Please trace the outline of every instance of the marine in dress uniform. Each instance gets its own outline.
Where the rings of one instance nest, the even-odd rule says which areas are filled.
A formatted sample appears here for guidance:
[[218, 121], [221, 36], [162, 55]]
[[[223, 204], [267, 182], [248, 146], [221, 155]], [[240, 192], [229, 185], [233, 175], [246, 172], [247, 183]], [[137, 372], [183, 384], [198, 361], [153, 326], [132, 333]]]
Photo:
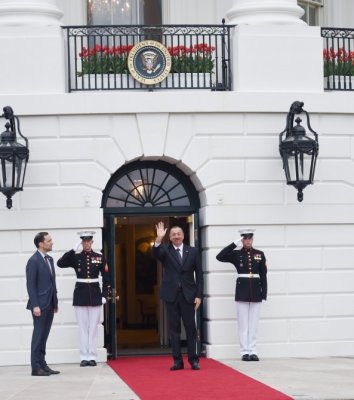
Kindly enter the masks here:
[[[237, 241], [225, 247], [216, 257], [218, 261], [232, 263], [236, 268], [238, 275], [236, 282], [235, 295], [235, 299], [237, 307], [239, 340], [241, 356], [243, 361], [259, 361], [257, 354], [256, 347], [257, 329], [261, 306], [262, 301], [267, 299], [267, 272], [266, 259], [263, 252], [252, 247], [254, 230], [249, 229], [239, 231], [241, 236]], [[242, 243], [242, 248], [238, 249], [241, 245]]]
[[[97, 366], [97, 351], [98, 326], [101, 321], [102, 304], [105, 304], [110, 292], [110, 279], [108, 267], [105, 259], [101, 253], [95, 252], [92, 249], [94, 231], [84, 231], [78, 233], [80, 237], [80, 241], [74, 245], [73, 249], [64, 254], [57, 262], [58, 267], [63, 268], [74, 268], [77, 277], [73, 297], [73, 303], [79, 327], [80, 339], [80, 357], [81, 361], [80, 366]], [[102, 292], [99, 283], [99, 273], [102, 277]], [[77, 252], [82, 244], [83, 251]]]

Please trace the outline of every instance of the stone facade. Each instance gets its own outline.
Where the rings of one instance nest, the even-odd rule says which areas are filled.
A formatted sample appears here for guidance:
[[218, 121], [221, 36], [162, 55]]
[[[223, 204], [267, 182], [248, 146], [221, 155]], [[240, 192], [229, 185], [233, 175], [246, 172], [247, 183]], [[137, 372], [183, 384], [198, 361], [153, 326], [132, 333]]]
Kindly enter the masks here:
[[[354, 246], [353, 132], [354, 118], [352, 92], [323, 92], [316, 81], [310, 89], [294, 90], [294, 79], [287, 87], [271, 91], [269, 82], [262, 90], [250, 89], [244, 74], [245, 83], [240, 90], [228, 92], [184, 91], [67, 93], [55, 85], [45, 93], [43, 86], [37, 94], [29, 85], [23, 93], [20, 86], [0, 95], [0, 105], [11, 105], [21, 120], [21, 130], [29, 139], [30, 157], [24, 191], [13, 196], [13, 208], [9, 211], [0, 197], [0, 313], [3, 317], [0, 326], [0, 365], [28, 364], [33, 320], [26, 308], [25, 263], [34, 250], [33, 237], [38, 230], [48, 230], [54, 238], [53, 256], [55, 260], [72, 245], [77, 230], [94, 229], [99, 233], [94, 242], [97, 249], [102, 248], [101, 229], [103, 225], [102, 193], [111, 175], [123, 165], [137, 159], [162, 160], [175, 164], [190, 177], [200, 195], [201, 205], [199, 216], [202, 235], [201, 241], [205, 280], [205, 295], [203, 331], [207, 356], [220, 359], [238, 357], [237, 325], [234, 298], [235, 271], [231, 265], [219, 263], [214, 257], [221, 248], [237, 238], [237, 230], [245, 226], [257, 229], [254, 245], [265, 252], [268, 264], [269, 296], [263, 307], [259, 330], [259, 352], [261, 357], [354, 356], [353, 264]], [[279, 133], [285, 128], [285, 118], [291, 104], [295, 100], [305, 101], [304, 108], [311, 113], [311, 125], [319, 135], [320, 149], [314, 184], [305, 189], [303, 202], [298, 204], [295, 189], [286, 186], [278, 149]], [[59, 306], [48, 344], [48, 363], [78, 362], [78, 333], [72, 304], [73, 272], [57, 269]], [[102, 328], [100, 332], [99, 361], [106, 360]], [[321, 53], [310, 73], [314, 76], [320, 73]], [[0, 27], [2, 32], [9, 28]]]

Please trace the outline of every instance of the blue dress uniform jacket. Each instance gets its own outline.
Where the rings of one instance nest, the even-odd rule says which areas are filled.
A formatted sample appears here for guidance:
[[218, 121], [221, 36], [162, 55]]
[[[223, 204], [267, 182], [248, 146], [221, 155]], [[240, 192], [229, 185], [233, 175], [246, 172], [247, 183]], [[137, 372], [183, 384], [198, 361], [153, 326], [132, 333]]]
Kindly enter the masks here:
[[74, 250], [71, 250], [66, 253], [58, 260], [57, 265], [61, 268], [74, 268], [78, 279], [97, 279], [101, 273], [102, 279], [102, 292], [98, 282], [76, 282], [73, 297], [73, 306], [97, 306], [102, 305], [102, 297], [108, 298], [110, 291], [110, 278], [107, 264], [105, 259], [102, 254], [93, 251], [87, 252], [83, 251], [79, 253], [75, 253]]
[[264, 253], [261, 251], [253, 248], [249, 249], [242, 248], [241, 250], [235, 250], [236, 246], [234, 242], [222, 249], [216, 257], [218, 261], [225, 262], [229, 262], [233, 264], [239, 274], [259, 274], [260, 278], [256, 278], [238, 277], [236, 281], [235, 296], [235, 301], [252, 302], [260, 302], [267, 299], [267, 272], [266, 259]]

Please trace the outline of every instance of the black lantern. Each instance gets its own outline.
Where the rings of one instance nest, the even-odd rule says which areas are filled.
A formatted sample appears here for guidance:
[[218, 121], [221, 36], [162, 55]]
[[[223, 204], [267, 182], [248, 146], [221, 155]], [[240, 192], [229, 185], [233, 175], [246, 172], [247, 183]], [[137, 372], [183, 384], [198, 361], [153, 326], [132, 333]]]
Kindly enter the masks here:
[[[28, 139], [21, 134], [19, 118], [15, 116], [11, 107], [7, 106], [3, 108], [4, 113], [0, 116], [8, 120], [5, 125], [6, 129], [0, 136], [0, 163], [1, 167], [0, 174], [0, 191], [7, 197], [6, 205], [9, 210], [12, 206], [12, 201], [11, 197], [17, 192], [23, 190], [23, 186], [27, 163], [29, 158]], [[16, 136], [17, 131], [24, 140], [25, 141], [25, 145], [18, 143]]]
[[[279, 149], [283, 162], [283, 166], [286, 176], [287, 184], [295, 187], [298, 191], [297, 197], [300, 203], [303, 199], [303, 189], [308, 185], [313, 183], [316, 161], [318, 154], [319, 147], [318, 142], [318, 135], [311, 127], [309, 113], [302, 108], [305, 103], [296, 101], [291, 106], [287, 116], [286, 128], [279, 136]], [[314, 139], [306, 135], [304, 127], [299, 124], [303, 121], [298, 117], [295, 119], [296, 124], [294, 127], [294, 120], [295, 116], [303, 112], [306, 114], [308, 128], [314, 136]], [[283, 139], [284, 133], [286, 137]]]

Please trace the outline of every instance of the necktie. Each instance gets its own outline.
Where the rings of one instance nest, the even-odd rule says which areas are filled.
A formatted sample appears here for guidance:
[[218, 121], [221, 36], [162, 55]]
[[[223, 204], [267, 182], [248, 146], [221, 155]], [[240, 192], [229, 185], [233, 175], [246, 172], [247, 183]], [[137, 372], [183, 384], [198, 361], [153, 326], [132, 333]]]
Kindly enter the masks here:
[[46, 256], [44, 258], [49, 268], [51, 275], [53, 275], [53, 270], [51, 264], [49, 260], [49, 258], [50, 257]]
[[182, 264], [182, 259], [181, 250], [180, 248], [176, 248], [177, 256], [179, 263]]

